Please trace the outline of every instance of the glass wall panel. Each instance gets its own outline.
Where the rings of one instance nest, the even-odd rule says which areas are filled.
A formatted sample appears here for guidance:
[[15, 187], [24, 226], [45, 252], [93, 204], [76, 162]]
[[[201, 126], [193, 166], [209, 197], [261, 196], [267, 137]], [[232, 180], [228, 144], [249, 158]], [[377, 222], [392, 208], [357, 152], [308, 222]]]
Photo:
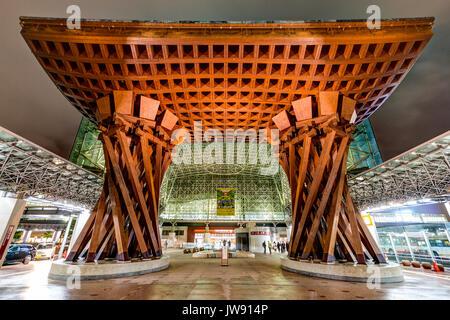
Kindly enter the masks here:
[[[377, 228], [380, 241], [380, 246], [383, 252], [388, 256], [389, 260], [396, 261], [395, 252], [400, 261], [405, 260], [423, 262], [427, 262], [432, 264], [433, 260], [437, 263], [443, 264], [446, 267], [450, 267], [450, 240], [448, 237], [448, 230], [445, 224], [422, 224], [418, 225], [413, 225], [397, 227], [387, 227]], [[392, 236], [392, 243], [389, 237]]]
[[357, 174], [382, 163], [382, 159], [373, 131], [370, 121], [367, 119], [358, 125], [353, 133], [354, 139], [350, 144], [347, 165], [348, 174]]

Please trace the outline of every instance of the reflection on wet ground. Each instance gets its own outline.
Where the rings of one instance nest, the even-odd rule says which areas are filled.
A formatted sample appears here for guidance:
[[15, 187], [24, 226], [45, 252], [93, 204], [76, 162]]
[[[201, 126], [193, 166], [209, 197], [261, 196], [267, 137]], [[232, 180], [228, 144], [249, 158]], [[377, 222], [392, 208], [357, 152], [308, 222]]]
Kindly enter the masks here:
[[405, 282], [395, 284], [381, 284], [379, 289], [369, 289], [365, 283], [335, 281], [299, 275], [281, 270], [279, 260], [280, 255], [276, 254], [269, 255], [257, 254], [255, 259], [229, 259], [229, 266], [224, 267], [220, 265], [220, 259], [195, 259], [190, 255], [185, 255], [181, 252], [172, 250], [167, 253], [171, 259], [170, 267], [162, 271], [145, 275], [107, 280], [82, 281], [80, 289], [68, 288], [65, 281], [49, 280], [47, 276], [50, 266], [50, 261], [34, 261], [27, 265], [20, 264], [5, 266], [0, 269], [0, 299], [201, 299], [223, 299], [246, 300], [277, 299], [417, 299], [450, 299], [450, 276], [446, 274], [422, 271], [417, 269], [404, 269]]

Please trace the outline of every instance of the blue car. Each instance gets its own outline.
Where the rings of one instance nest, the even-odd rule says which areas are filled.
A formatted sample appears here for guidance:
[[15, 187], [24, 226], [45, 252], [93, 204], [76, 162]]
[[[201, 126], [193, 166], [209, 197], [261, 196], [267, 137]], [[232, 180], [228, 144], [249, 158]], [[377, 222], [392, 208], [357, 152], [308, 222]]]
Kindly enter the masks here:
[[8, 264], [20, 262], [24, 264], [28, 264], [31, 260], [35, 258], [37, 250], [35, 249], [33, 245], [29, 244], [11, 244], [9, 248], [3, 264]]

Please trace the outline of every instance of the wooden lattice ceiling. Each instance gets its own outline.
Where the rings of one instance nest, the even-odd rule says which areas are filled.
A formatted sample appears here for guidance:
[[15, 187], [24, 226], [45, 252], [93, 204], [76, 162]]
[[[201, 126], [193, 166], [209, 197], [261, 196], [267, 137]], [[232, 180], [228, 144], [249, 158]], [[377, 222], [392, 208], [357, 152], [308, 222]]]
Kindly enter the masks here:
[[95, 100], [115, 90], [130, 90], [161, 101], [160, 112], [168, 108], [180, 118], [178, 124], [192, 130], [194, 120], [202, 120], [205, 128], [254, 128], [273, 127], [272, 117], [282, 110], [291, 111], [291, 102], [323, 90], [338, 91], [357, 101], [358, 122], [365, 119], [381, 106], [410, 70], [432, 35], [433, 18], [401, 19], [382, 21], [380, 30], [368, 30], [365, 21], [298, 23], [169, 23], [101, 21], [82, 21], [80, 30], [67, 30], [65, 19], [31, 18], [22, 17], [22, 35], [42, 66], [65, 97], [84, 115], [94, 121]]

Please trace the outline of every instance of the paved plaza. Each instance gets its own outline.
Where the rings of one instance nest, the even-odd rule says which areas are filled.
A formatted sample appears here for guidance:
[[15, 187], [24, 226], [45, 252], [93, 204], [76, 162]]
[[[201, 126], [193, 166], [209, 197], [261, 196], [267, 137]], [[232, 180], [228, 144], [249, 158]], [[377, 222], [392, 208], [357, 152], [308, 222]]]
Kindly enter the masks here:
[[351, 300], [416, 299], [420, 300], [431, 299], [450, 299], [450, 276], [447, 274], [422, 271], [418, 269], [404, 268], [405, 282], [393, 284], [381, 284], [379, 289], [369, 289], [365, 283], [346, 282], [316, 278], [295, 274], [281, 270], [279, 260], [280, 256], [277, 252], [271, 255], [257, 254], [254, 259], [229, 259], [229, 266], [220, 266], [220, 259], [194, 259], [191, 254], [184, 254], [179, 250], [171, 250], [167, 253], [171, 259], [170, 267], [166, 270], [155, 273], [118, 279], [82, 281], [80, 289], [68, 289], [65, 281], [49, 280], [47, 276], [50, 266], [50, 261], [33, 261], [29, 265], [17, 264], [3, 267], [0, 271], [0, 299], [122, 299], [193, 299], [206, 300], [210, 299], [221, 300], [256, 300], [287, 299], [310, 300], [347, 299]]

